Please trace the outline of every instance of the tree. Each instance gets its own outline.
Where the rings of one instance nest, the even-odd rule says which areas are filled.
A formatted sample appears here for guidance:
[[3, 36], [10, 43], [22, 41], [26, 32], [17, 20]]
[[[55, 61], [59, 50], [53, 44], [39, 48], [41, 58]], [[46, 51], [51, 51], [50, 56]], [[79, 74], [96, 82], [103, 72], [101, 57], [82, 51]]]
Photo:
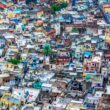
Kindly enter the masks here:
[[20, 60], [13, 58], [14, 59], [10, 59], [7, 61], [13, 64], [16, 65], [20, 63]]
[[60, 6], [57, 4], [53, 4], [52, 3], [51, 8], [55, 14], [56, 11], [60, 11]]
[[26, 4], [35, 3], [37, 3], [37, 0], [26, 0]]
[[68, 5], [68, 3], [67, 2], [63, 2], [59, 4], [53, 4], [51, 5], [51, 9], [52, 9], [54, 13], [61, 10], [62, 9], [67, 7]]
[[43, 47], [43, 54], [47, 56], [52, 54], [52, 50], [50, 46], [50, 44], [45, 44]]
[[73, 27], [72, 32], [74, 32], [78, 33], [80, 31], [76, 28], [74, 28]]
[[65, 8], [69, 5], [68, 4], [67, 2], [62, 2], [60, 5], [61, 9], [64, 8]]

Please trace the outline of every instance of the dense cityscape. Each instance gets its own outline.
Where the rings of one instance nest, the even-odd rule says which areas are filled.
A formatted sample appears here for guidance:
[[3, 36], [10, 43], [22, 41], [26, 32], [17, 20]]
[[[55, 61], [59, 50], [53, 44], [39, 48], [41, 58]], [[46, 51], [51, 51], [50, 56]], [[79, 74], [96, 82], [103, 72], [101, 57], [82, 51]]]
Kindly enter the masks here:
[[110, 110], [110, 0], [0, 0], [0, 110]]

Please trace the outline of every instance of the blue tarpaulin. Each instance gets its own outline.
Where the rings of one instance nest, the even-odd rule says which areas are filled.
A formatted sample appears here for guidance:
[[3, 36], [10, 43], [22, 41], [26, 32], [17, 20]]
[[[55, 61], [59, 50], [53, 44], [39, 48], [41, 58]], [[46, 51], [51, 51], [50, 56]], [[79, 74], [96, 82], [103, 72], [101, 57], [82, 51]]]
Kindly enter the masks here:
[[58, 45], [57, 44], [57, 48], [64, 48], [64, 45], [60, 45], [62, 44]]
[[88, 57], [92, 56], [92, 53], [90, 52], [85, 52], [84, 55], [84, 57]]
[[13, 19], [10, 21], [16, 22], [14, 23], [19, 23], [23, 22], [19, 19]]
[[17, 9], [12, 12], [16, 14], [17, 13], [21, 13], [23, 11], [21, 9]]
[[35, 57], [33, 58], [31, 59], [33, 60], [37, 60], [39, 59]]

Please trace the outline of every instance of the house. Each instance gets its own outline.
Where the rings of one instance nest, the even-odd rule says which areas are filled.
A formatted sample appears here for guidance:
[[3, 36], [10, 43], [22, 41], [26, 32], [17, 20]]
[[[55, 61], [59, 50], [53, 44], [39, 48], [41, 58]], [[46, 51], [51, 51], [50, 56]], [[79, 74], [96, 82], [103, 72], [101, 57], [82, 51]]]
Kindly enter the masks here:
[[0, 47], [1, 49], [5, 48], [6, 42], [5, 38], [1, 37], [0, 38]]
[[86, 24], [84, 23], [80, 23], [78, 22], [77, 24], [73, 23], [69, 23], [71, 24], [64, 23], [62, 24], [64, 29], [65, 29], [66, 32], [72, 32], [73, 28], [80, 30], [85, 30], [86, 28]]
[[36, 53], [35, 45], [31, 45], [29, 44], [25, 46], [22, 51], [24, 53]]
[[105, 59], [107, 63], [110, 61], [110, 53], [106, 53], [104, 56]]
[[110, 109], [109, 102], [110, 98], [110, 94], [102, 94], [102, 96], [97, 107], [97, 110], [99, 110]]
[[59, 15], [58, 18], [57, 18], [60, 23], [65, 23], [69, 24], [73, 22], [73, 18], [71, 14], [61, 14], [63, 15]]
[[[70, 73], [72, 75], [72, 73], [71, 72], [77, 72], [75, 71], [76, 70], [76, 65], [74, 63], [68, 63], [64, 65], [63, 71], [66, 78], [67, 75], [69, 76]], [[68, 73], [69, 73], [69, 74]]]
[[103, 5], [100, 5], [100, 7], [102, 11], [105, 18], [106, 23], [110, 24], [110, 19], [109, 21], [110, 13], [109, 15], [110, 10], [110, 6], [107, 2], [107, 0], [106, 0], [105, 4], [104, 2], [100, 3]]
[[91, 40], [87, 40], [84, 44], [83, 48], [84, 46], [83, 50], [86, 52], [87, 51], [93, 51], [95, 46], [94, 43], [92, 46]]
[[68, 102], [69, 104], [71, 100], [67, 98], [59, 98], [61, 97], [57, 98], [56, 102], [54, 103], [53, 103], [52, 107], [53, 105], [53, 110], [57, 110], [55, 109], [60, 110], [65, 110], [67, 105], [68, 105]]
[[84, 110], [87, 110], [84, 106], [82, 101], [75, 101], [73, 100], [67, 105], [66, 110], [72, 110], [70, 109], [75, 110], [82, 110], [80, 109]]
[[6, 21], [3, 20], [1, 21], [0, 22], [4, 22], [2, 23], [0, 23], [0, 30], [8, 30], [9, 26], [9, 24], [7, 23], [3, 23]]
[[56, 35], [60, 35], [61, 33], [61, 24], [59, 23], [55, 23], [57, 22], [51, 24], [52, 29], [53, 27], [56, 31]]
[[0, 49], [0, 57], [3, 57], [5, 54], [5, 49]]
[[96, 40], [96, 44], [95, 42], [96, 48], [97, 49], [99, 49], [103, 47], [104, 45], [104, 39], [99, 36], [98, 39], [96, 36], [96, 39], [95, 38], [93, 39]]
[[7, 40], [6, 41], [7, 46], [11, 46], [15, 44], [15, 38], [14, 34], [9, 33], [5, 33], [4, 35], [3, 33], [3, 37]]
[[44, 11], [41, 9], [39, 9], [37, 13], [37, 16], [40, 17], [44, 15]]
[[[13, 90], [12, 96], [13, 96], [21, 101], [24, 101], [24, 103], [27, 97], [25, 97], [26, 95], [28, 96], [28, 102], [33, 102], [33, 101], [36, 101], [39, 96], [40, 93], [40, 90], [39, 89], [27, 88], [25, 87], [25, 88], [15, 88]], [[27, 93], [27, 92], [29, 92]], [[28, 94], [28, 95], [27, 94]]]
[[[17, 106], [16, 105], [20, 106], [21, 102], [18, 98], [16, 98], [13, 96], [11, 96], [11, 93], [6, 93], [2, 96], [1, 101], [1, 103], [5, 102], [3, 103], [7, 105], [8, 103], [9, 106], [13, 105]], [[12, 100], [17, 100], [15, 101]]]
[[9, 74], [0, 74], [0, 85], [4, 84], [7, 78], [11, 77], [10, 76]]
[[8, 84], [9, 85], [12, 80], [14, 81], [15, 80], [15, 76], [11, 75], [8, 73], [4, 73], [0, 74], [0, 85], [4, 85]]
[[6, 59], [17, 58], [18, 52], [18, 48], [14, 46], [11, 46], [11, 47], [7, 49], [6, 56], [5, 54]]
[[74, 52], [73, 51], [74, 55], [73, 56], [78, 59], [81, 60], [82, 60], [83, 56], [83, 46], [81, 45], [79, 45], [75, 47], [75, 50], [73, 50]]
[[110, 30], [109, 32], [110, 29], [108, 28], [106, 28], [105, 31], [105, 43], [109, 44], [110, 42]]
[[58, 65], [63, 64], [63, 65], [69, 62], [71, 58], [70, 59], [69, 52], [64, 49], [62, 49], [59, 53], [58, 57], [57, 58], [57, 63]]
[[71, 46], [72, 41], [71, 40], [70, 38], [66, 38], [63, 40], [65, 47], [67, 47]]
[[47, 6], [43, 6], [42, 9], [44, 13], [44, 15], [49, 16], [50, 16], [53, 11], [52, 9], [48, 7], [48, 4]]
[[84, 71], [95, 71], [100, 72], [101, 66], [101, 56], [96, 55], [94, 56], [93, 56], [89, 58], [84, 58]]
[[59, 56], [57, 60], [57, 64], [59, 65], [60, 64], [64, 64], [69, 62], [70, 61], [70, 57], [66, 56]]
[[43, 28], [43, 32], [45, 35], [46, 36], [51, 38], [55, 38], [56, 36], [56, 30], [55, 29], [48, 26]]

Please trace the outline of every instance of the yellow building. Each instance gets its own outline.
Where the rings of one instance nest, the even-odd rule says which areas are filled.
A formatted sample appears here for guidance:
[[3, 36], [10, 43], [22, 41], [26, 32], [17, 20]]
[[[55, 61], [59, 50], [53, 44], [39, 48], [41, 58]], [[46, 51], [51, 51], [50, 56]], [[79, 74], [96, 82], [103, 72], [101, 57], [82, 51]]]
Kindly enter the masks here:
[[106, 43], [110, 43], [110, 29], [106, 29], [105, 34], [105, 41]]

